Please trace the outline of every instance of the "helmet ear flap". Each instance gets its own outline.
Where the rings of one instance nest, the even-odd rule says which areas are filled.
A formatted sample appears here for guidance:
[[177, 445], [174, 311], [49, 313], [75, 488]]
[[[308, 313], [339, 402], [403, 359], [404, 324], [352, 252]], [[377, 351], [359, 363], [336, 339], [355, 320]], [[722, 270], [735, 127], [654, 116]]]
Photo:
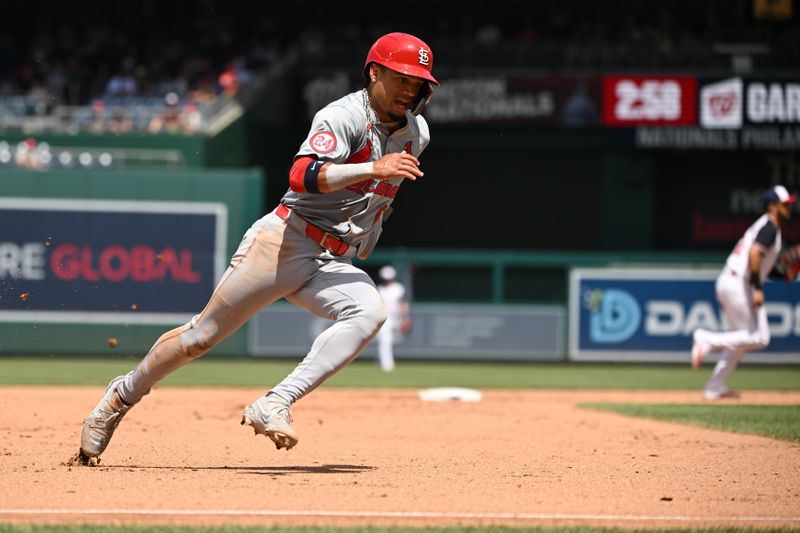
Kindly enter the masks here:
[[426, 80], [420, 88], [416, 99], [411, 107], [412, 114], [416, 116], [420, 114], [425, 108], [430, 100], [434, 91], [432, 84]]

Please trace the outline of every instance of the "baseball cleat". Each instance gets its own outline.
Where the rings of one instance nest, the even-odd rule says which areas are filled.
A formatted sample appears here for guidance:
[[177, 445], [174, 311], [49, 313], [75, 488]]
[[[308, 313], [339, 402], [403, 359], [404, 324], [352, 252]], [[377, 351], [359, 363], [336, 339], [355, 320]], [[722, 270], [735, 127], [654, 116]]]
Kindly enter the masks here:
[[124, 402], [117, 391], [118, 384], [123, 380], [125, 376], [118, 376], [110, 382], [103, 397], [95, 408], [84, 421], [81, 439], [80, 455], [89, 458], [98, 457], [107, 447], [114, 432], [122, 419], [132, 406]]
[[696, 329], [693, 335], [693, 342], [691, 356], [692, 369], [696, 370], [700, 368], [703, 359], [710, 350], [710, 344], [702, 338], [702, 332]]
[[274, 395], [261, 397], [255, 402], [245, 407], [240, 424], [252, 426], [256, 435], [261, 434], [271, 439], [275, 444], [277, 449], [285, 448], [289, 450], [297, 444], [300, 439], [291, 424], [292, 418], [289, 407], [284, 401], [274, 399]]
[[738, 399], [742, 396], [738, 391], [728, 390], [720, 392], [718, 391], [704, 390], [703, 395], [704, 399], [712, 401], [716, 400], [725, 399]]

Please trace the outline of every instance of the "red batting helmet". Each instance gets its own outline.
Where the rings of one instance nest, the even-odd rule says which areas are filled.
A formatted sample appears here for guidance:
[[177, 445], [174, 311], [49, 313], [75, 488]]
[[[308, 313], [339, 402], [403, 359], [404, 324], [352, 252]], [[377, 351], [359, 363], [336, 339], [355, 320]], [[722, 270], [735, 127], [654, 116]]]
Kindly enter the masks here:
[[418, 38], [409, 34], [396, 32], [387, 34], [379, 38], [372, 46], [367, 55], [364, 68], [366, 73], [369, 64], [374, 62], [401, 73], [421, 78], [438, 85], [438, 81], [432, 76], [433, 55], [429, 46]]

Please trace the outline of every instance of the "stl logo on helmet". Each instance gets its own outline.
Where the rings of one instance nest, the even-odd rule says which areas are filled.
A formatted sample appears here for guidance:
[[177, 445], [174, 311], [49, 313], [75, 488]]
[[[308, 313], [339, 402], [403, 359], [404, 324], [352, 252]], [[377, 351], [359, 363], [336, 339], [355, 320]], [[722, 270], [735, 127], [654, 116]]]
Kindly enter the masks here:
[[336, 148], [337, 142], [333, 133], [328, 131], [320, 131], [313, 135], [310, 140], [310, 145], [313, 150], [321, 154], [327, 154], [331, 152]]
[[422, 65], [427, 66], [429, 63], [429, 51], [424, 48], [420, 47], [418, 54], [419, 63]]

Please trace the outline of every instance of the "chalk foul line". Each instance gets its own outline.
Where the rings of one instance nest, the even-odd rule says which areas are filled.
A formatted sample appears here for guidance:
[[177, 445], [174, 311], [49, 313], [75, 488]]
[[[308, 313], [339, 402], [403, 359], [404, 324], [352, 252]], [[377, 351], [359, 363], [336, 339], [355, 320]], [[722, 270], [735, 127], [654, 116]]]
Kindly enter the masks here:
[[160, 516], [223, 516], [304, 517], [361, 518], [428, 518], [506, 520], [555, 520], [600, 521], [640, 521], [693, 522], [800, 522], [800, 516], [706, 516], [672, 515], [577, 514], [565, 513], [459, 512], [391, 511], [335, 511], [313, 510], [246, 510], [224, 509], [89, 509], [10, 508], [12, 509], [0, 509], [0, 515], [90, 515], [141, 516], [145, 515]]

